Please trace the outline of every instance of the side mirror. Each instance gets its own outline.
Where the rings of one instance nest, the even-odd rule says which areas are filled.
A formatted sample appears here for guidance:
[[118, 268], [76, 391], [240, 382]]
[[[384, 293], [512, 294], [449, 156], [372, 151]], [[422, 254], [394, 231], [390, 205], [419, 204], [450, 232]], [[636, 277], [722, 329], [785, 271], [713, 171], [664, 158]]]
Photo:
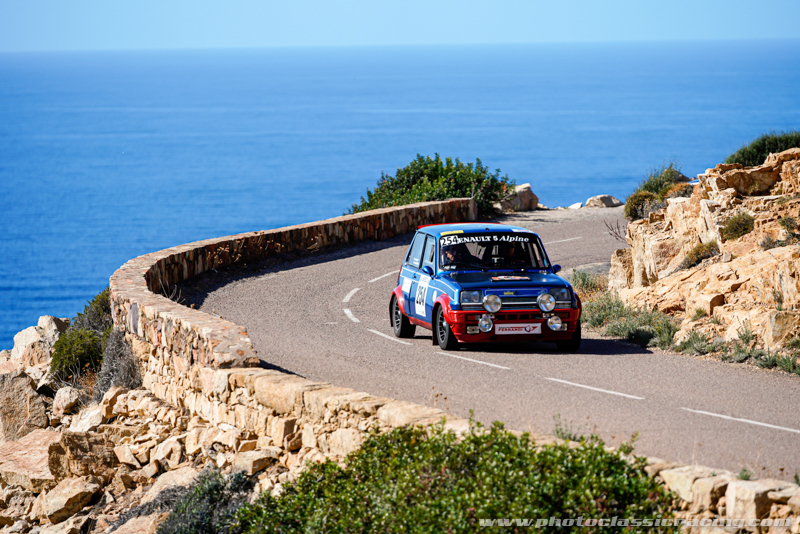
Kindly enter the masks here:
[[554, 273], [558, 273], [562, 268], [559, 264], [555, 264], [552, 266], [553, 272]]
[[430, 265], [426, 265], [422, 267], [422, 272], [429, 276], [433, 276], [433, 270]]

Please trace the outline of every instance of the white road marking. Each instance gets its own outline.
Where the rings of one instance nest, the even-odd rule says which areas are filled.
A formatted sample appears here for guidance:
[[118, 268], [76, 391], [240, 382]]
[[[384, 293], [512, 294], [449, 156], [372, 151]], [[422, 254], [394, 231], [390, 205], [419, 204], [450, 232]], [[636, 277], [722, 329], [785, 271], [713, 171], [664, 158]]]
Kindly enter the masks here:
[[565, 384], [583, 388], [599, 392], [615, 395], [638, 400], [644, 400], [644, 398], [627, 394], [617, 392], [593, 387], [581, 384], [566, 381], [554, 378], [542, 377], [544, 379]]
[[553, 241], [547, 243], [543, 243], [543, 245], [550, 245], [550, 244], [566, 242], [575, 240], [583, 238], [579, 236], [579, 237], [570, 238], [561, 240]]
[[390, 272], [373, 279], [368, 281], [368, 283], [372, 283], [383, 278], [390, 276], [394, 274], [398, 273], [398, 270], [393, 270], [395, 271]]
[[406, 345], [412, 345], [411, 343], [404, 341], [401, 340], [383, 333], [372, 329], [367, 329], [371, 332], [387, 339]]
[[510, 368], [490, 363], [472, 359], [460, 356], [453, 354], [442, 352], [437, 353], [440, 354], [451, 357], [471, 362], [485, 365], [497, 368], [506, 370], [510, 370]]
[[354, 316], [352, 312], [348, 308], [344, 308], [343, 310], [347, 317], [351, 320], [356, 323], [360, 323], [360, 320]]
[[360, 288], [355, 288], [349, 292], [344, 298], [342, 302], [345, 303], [349, 302], [349, 301]]
[[686, 408], [684, 406], [683, 410], [699, 414], [711, 416], [729, 420], [751, 424], [784, 431], [796, 433], [800, 434], [800, 430], [784, 427], [769, 424], [746, 419], [732, 417], [714, 413]]

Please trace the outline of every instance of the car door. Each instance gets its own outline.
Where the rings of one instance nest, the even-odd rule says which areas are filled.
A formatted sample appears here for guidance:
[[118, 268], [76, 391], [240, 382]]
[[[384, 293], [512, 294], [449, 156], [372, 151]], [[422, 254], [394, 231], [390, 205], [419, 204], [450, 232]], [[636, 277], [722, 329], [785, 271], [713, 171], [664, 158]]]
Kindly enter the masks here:
[[401, 271], [400, 282], [402, 289], [405, 310], [407, 315], [416, 317], [415, 311], [416, 289], [416, 283], [419, 279], [420, 275], [420, 269], [422, 265], [422, 255], [427, 235], [418, 231], [413, 240]]
[[432, 306], [430, 286], [432, 280], [431, 276], [423, 271], [426, 265], [432, 268], [431, 273], [435, 267], [435, 238], [432, 236], [427, 236], [421, 252], [420, 264], [412, 281], [411, 290], [409, 294], [410, 306], [409, 314], [414, 317], [429, 323], [431, 322], [431, 312]]

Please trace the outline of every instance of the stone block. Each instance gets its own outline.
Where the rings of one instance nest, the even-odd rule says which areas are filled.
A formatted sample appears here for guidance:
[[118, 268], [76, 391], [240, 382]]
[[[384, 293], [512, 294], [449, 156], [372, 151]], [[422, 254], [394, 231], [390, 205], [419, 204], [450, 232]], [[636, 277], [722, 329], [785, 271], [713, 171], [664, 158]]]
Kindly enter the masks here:
[[279, 414], [292, 414], [296, 407], [302, 407], [303, 392], [323, 387], [327, 384], [313, 382], [291, 375], [273, 375], [260, 377], [255, 380], [254, 391], [254, 396], [257, 401], [266, 407], [274, 409]]
[[72, 413], [73, 409], [77, 407], [82, 395], [81, 390], [71, 387], [63, 387], [57, 391], [53, 401], [52, 410], [54, 415], [58, 417]]
[[45, 430], [35, 430], [17, 441], [0, 444], [0, 477], [4, 485], [17, 485], [35, 493], [39, 493], [56, 485], [56, 479], [49, 467], [49, 450], [51, 445], [58, 442], [61, 437], [61, 433]]
[[727, 489], [728, 483], [736, 478], [732, 473], [724, 472], [711, 477], [696, 479], [692, 486], [693, 504], [692, 509], [698, 511], [710, 510], [714, 511], [720, 498], [724, 496]]
[[93, 431], [106, 422], [106, 418], [104, 414], [104, 409], [98, 405], [86, 407], [75, 417], [73, 419], [69, 429], [70, 432], [75, 432], [80, 433]]
[[119, 462], [131, 466], [135, 469], [142, 468], [140, 463], [131, 450], [130, 446], [126, 445], [121, 445], [114, 448], [114, 452]]
[[728, 484], [725, 495], [726, 501], [726, 514], [729, 519], [760, 519], [766, 517], [773, 503], [768, 496], [769, 492], [783, 489], [791, 485], [783, 481], [768, 479], [762, 480], [733, 480]]
[[103, 414], [106, 419], [113, 417], [116, 404], [120, 397], [128, 392], [128, 389], [120, 386], [112, 386], [105, 394], [100, 404]]
[[331, 433], [328, 439], [328, 445], [331, 453], [338, 456], [343, 457], [356, 450], [360, 447], [363, 441], [363, 437], [362, 433], [355, 429], [349, 428], [340, 428]]
[[443, 417], [447, 414], [441, 410], [405, 401], [394, 400], [382, 406], [377, 412], [378, 419], [382, 426], [389, 429], [412, 424], [427, 419], [438, 417]]
[[47, 517], [52, 523], [57, 524], [76, 514], [85, 506], [89, 504], [93, 496], [99, 492], [101, 488], [98, 484], [89, 481], [82, 478], [69, 478], [60, 482], [57, 486], [47, 493], [44, 500], [44, 512]]
[[296, 428], [297, 419], [293, 417], [286, 418], [280, 417], [275, 417], [272, 421], [270, 431], [270, 435], [275, 443], [282, 444], [287, 436], [294, 433]]
[[153, 486], [149, 489], [141, 500], [141, 504], [145, 504], [150, 502], [154, 499], [164, 490], [171, 487], [184, 487], [193, 483], [200, 472], [189, 465], [166, 473], [157, 478]]
[[233, 463], [233, 470], [236, 472], [242, 471], [251, 476], [257, 474], [276, 462], [281, 453], [280, 449], [273, 447], [264, 449], [239, 453], [235, 455]]
[[183, 446], [176, 435], [167, 439], [154, 448], [154, 452], [151, 456], [151, 460], [156, 460], [161, 465], [170, 470], [176, 469], [181, 462], [183, 457]]
[[114, 451], [115, 443], [102, 434], [90, 432], [86, 433], [75, 433], [67, 431], [62, 434], [59, 440], [50, 443], [48, 451], [48, 464], [50, 472], [58, 481], [72, 477], [94, 476], [101, 480], [104, 484], [109, 482], [113, 477], [119, 462]]
[[46, 405], [36, 390], [37, 384], [21, 370], [8, 373], [0, 374], [0, 442], [17, 440], [35, 430], [47, 428], [49, 423], [46, 413]]
[[618, 199], [610, 195], [598, 195], [588, 198], [585, 203], [585, 207], [590, 208], [609, 208], [621, 206], [622, 202]]
[[312, 449], [317, 447], [317, 441], [313, 429], [309, 424], [303, 428], [302, 433], [302, 446], [306, 448], [312, 448]]

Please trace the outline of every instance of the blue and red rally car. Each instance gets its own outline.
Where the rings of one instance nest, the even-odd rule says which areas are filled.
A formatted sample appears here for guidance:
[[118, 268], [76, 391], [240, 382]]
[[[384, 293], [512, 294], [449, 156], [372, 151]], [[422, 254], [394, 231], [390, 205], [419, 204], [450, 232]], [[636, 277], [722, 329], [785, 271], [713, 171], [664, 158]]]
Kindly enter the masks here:
[[413, 337], [417, 325], [433, 331], [433, 342], [446, 350], [455, 349], [459, 343], [502, 341], [554, 341], [560, 350], [574, 352], [580, 350], [582, 302], [569, 283], [557, 274], [560, 265], [552, 265], [537, 234], [525, 228], [489, 223], [461, 223], [425, 226], [418, 230], [408, 250], [390, 301], [390, 319], [396, 337]]

